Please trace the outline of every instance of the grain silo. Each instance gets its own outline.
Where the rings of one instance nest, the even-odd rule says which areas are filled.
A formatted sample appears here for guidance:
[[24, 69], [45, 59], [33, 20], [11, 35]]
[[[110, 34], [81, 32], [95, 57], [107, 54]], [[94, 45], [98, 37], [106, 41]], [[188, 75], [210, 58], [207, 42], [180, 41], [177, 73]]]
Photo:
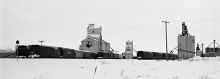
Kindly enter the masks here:
[[185, 58], [183, 59], [187, 58], [191, 58], [195, 56], [195, 36], [190, 35], [188, 32], [187, 25], [186, 27], [185, 22], [182, 22], [182, 35], [181, 33], [178, 37], [178, 57], [181, 58]]

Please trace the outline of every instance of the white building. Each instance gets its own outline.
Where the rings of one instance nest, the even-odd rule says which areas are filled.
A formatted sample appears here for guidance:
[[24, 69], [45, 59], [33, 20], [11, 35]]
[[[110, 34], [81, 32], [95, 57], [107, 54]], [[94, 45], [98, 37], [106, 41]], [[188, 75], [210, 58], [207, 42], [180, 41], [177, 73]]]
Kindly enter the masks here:
[[110, 43], [107, 42], [102, 39], [102, 30], [101, 26], [94, 26], [94, 24], [89, 24], [88, 28], [87, 29], [87, 35], [86, 39], [85, 39], [81, 41], [82, 43], [79, 48], [81, 50], [87, 51], [91, 51], [95, 53], [98, 53], [96, 52], [101, 51], [110, 52]]

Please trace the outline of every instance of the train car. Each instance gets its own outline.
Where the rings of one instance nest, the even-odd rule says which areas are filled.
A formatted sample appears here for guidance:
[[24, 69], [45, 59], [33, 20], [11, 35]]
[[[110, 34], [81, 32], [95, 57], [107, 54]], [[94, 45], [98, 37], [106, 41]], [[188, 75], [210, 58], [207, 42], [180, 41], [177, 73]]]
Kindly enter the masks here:
[[114, 54], [114, 59], [119, 59], [119, 54]]
[[60, 50], [58, 48], [50, 46], [36, 45], [31, 45], [29, 49], [30, 54], [33, 55], [35, 56], [33, 57], [47, 58], [59, 58], [60, 56]]
[[92, 58], [97, 59], [97, 54], [93, 52], [92, 53]]
[[84, 52], [80, 50], [75, 50], [75, 58], [81, 58], [79, 59], [83, 58]]
[[178, 58], [177, 54], [174, 54], [175, 59], [179, 59]]
[[[170, 57], [171, 57], [169, 53], [162, 53], [163, 55], [163, 59], [170, 59]], [[169, 58], [166, 58], [167, 57]]]
[[176, 60], [178, 58], [176, 54], [174, 54]]
[[114, 54], [112, 53], [108, 53], [110, 59], [113, 59], [114, 58]]
[[170, 54], [170, 59], [175, 59], [175, 55], [174, 54]]
[[60, 51], [60, 57], [65, 58], [75, 58], [76, 57], [75, 50], [73, 49], [66, 48], [58, 47], [58, 48]]
[[144, 51], [137, 51], [137, 58], [140, 59], [144, 57]]
[[97, 58], [107, 59], [110, 58], [109, 54], [104, 52], [101, 52], [101, 51], [97, 53]]
[[163, 55], [163, 59], [166, 59], [166, 56], [167, 55], [168, 59], [177, 59], [179, 57], [175, 54], [167, 53], [167, 54], [166, 53], [162, 53]]
[[87, 59], [92, 59], [93, 58], [92, 54], [93, 56], [93, 52], [89, 51], [82, 51], [84, 52], [84, 56], [83, 57]]
[[161, 58], [164, 59], [165, 59], [165, 53], [161, 53], [163, 57]]
[[151, 52], [154, 54], [154, 58], [157, 59], [163, 59], [163, 54], [161, 53], [155, 52]]
[[97, 58], [103, 58], [103, 52], [97, 52]]
[[30, 55], [29, 53], [29, 57], [33, 58], [40, 57], [40, 52], [41, 54], [40, 47], [39, 45], [28, 45]]
[[18, 55], [18, 57], [23, 58], [29, 57], [29, 53], [30, 55], [28, 47], [25, 45], [19, 45], [16, 50], [16, 55]]
[[137, 56], [138, 59], [153, 59], [154, 58], [154, 54], [152, 52], [144, 51], [138, 51]]
[[116, 54], [112, 53], [113, 55], [112, 59], [115, 59], [115, 55]]
[[167, 56], [168, 54], [168, 59], [171, 59], [172, 55], [173, 54], [168, 53]]
[[103, 52], [103, 58], [105, 59], [109, 59], [110, 57], [108, 53]]
[[178, 55], [176, 53], [175, 55], [175, 59], [178, 59]]

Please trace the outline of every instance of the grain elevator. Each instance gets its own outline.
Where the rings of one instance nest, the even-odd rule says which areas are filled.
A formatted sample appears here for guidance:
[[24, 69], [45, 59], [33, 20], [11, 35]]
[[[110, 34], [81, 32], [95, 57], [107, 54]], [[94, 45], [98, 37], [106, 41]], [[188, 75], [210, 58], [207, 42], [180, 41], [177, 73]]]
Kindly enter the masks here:
[[133, 41], [128, 41], [130, 40], [126, 41], [125, 54], [124, 52], [125, 58], [126, 59], [132, 59], [133, 57]]
[[85, 39], [81, 41], [81, 45], [79, 46], [79, 50], [90, 51], [96, 53], [100, 51], [102, 51], [106, 53], [109, 53], [110, 51], [110, 43], [109, 43], [106, 41], [102, 39], [102, 30], [101, 26], [95, 26], [95, 24], [89, 24], [88, 28], [87, 29], [87, 35], [86, 39]]
[[182, 35], [181, 33], [178, 37], [178, 57], [182, 59], [183, 57], [183, 59], [190, 58], [194, 57], [195, 55], [195, 36], [190, 35], [188, 32], [187, 25], [186, 27], [185, 22], [182, 22]]

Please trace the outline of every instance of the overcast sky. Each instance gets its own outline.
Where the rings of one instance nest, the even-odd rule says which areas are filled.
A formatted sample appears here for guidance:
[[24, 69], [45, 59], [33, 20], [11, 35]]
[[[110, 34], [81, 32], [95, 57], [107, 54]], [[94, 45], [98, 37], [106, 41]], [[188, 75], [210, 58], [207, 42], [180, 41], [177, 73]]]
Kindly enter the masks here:
[[169, 21], [168, 28], [168, 49], [171, 50], [177, 46], [177, 37], [181, 32], [182, 22], [186, 22], [188, 29], [190, 34], [195, 36], [196, 43], [204, 43], [205, 48], [215, 39], [220, 43], [220, 0], [0, 0], [0, 49], [10, 48], [14, 49], [15, 43], [16, 40], [20, 40], [20, 44], [28, 45], [33, 44], [40, 44], [37, 40], [45, 40], [44, 45], [65, 47], [69, 48], [78, 49], [80, 44], [82, 40], [86, 38], [87, 32], [87, 28], [90, 23], [93, 23], [97, 26], [102, 26], [103, 39], [110, 43], [112, 48], [117, 51], [124, 52], [125, 50], [125, 42], [128, 40], [134, 40], [134, 48], [137, 50], [146, 50], [151, 51], [166, 52], [165, 37], [165, 25], [161, 20]]

